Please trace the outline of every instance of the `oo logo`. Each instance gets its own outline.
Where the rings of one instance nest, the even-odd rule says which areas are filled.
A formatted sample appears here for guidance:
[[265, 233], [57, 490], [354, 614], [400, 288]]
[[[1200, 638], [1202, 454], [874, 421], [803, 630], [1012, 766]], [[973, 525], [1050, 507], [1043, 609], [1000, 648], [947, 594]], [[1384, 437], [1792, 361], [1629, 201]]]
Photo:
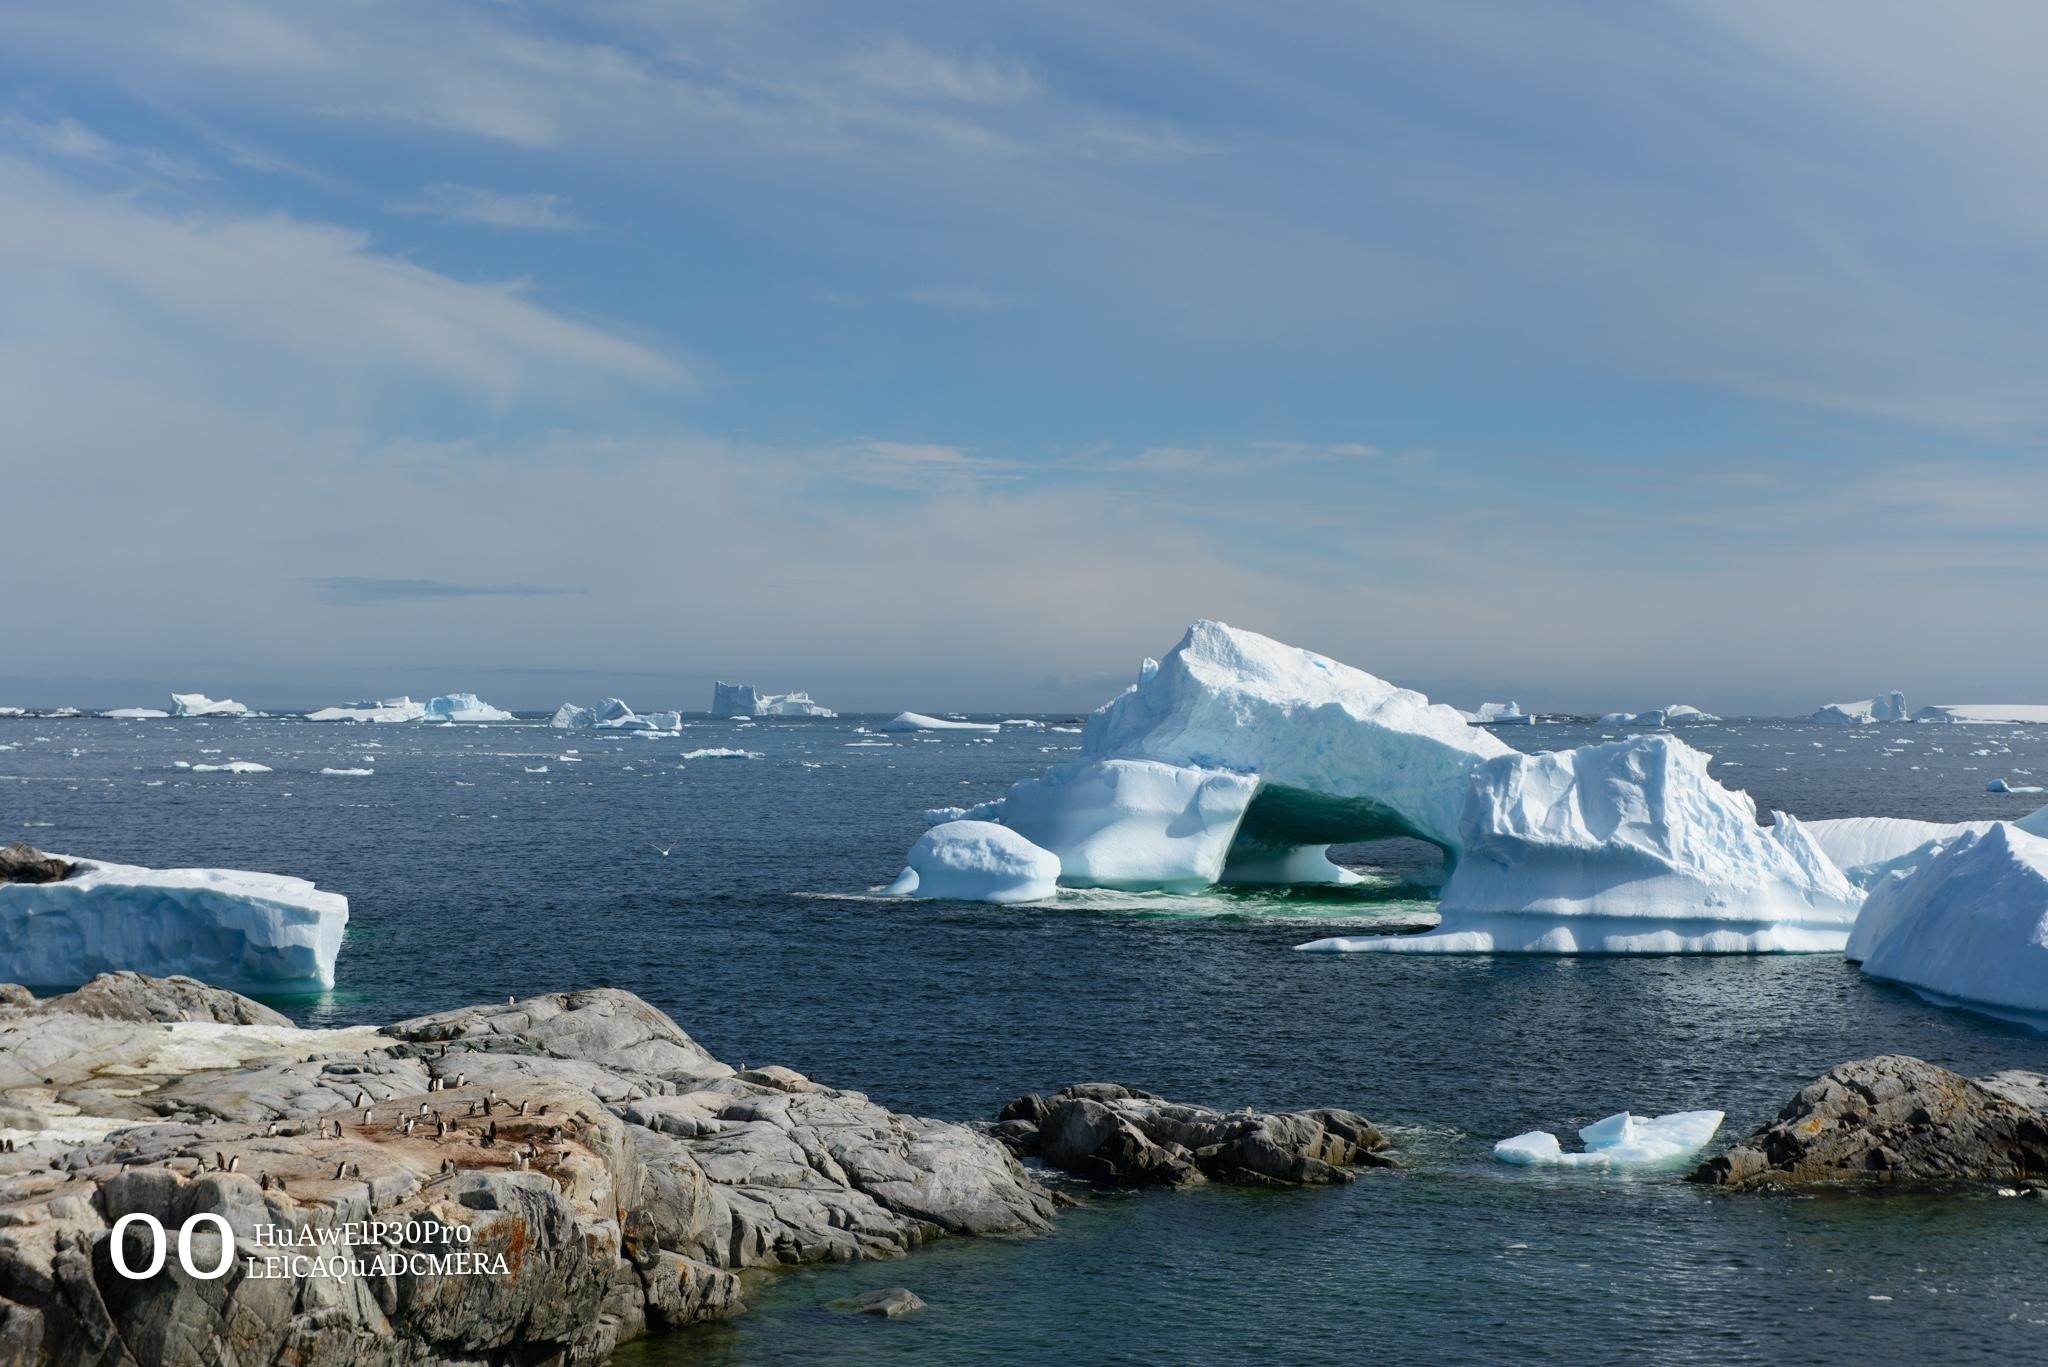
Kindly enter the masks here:
[[[113, 1225], [110, 1255], [116, 1272], [127, 1280], [147, 1280], [162, 1271], [167, 1257], [167, 1231], [154, 1215], [137, 1212], [121, 1216]], [[179, 1263], [187, 1275], [197, 1280], [213, 1280], [225, 1275], [233, 1265], [236, 1255], [235, 1238], [225, 1218], [216, 1213], [199, 1213], [187, 1220], [178, 1232], [177, 1249]], [[220, 1262], [210, 1270], [201, 1269], [194, 1263], [193, 1240], [195, 1227], [210, 1225], [216, 1229], [221, 1243]], [[130, 1266], [127, 1259], [128, 1229], [139, 1224], [147, 1230], [151, 1250], [147, 1265], [139, 1270]]]

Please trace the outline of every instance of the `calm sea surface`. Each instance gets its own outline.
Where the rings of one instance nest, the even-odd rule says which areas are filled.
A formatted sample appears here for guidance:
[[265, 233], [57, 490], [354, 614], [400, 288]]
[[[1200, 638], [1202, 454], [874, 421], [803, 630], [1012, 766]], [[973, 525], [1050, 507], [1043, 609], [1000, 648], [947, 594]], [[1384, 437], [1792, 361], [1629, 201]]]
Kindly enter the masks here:
[[[1015, 1093], [1102, 1078], [1227, 1107], [1345, 1106], [1392, 1132], [1408, 1165], [1338, 1190], [1100, 1196], [1042, 1240], [941, 1242], [905, 1261], [785, 1273], [753, 1288], [746, 1318], [633, 1347], [631, 1363], [1440, 1361], [1883, 1362], [2048, 1361], [2048, 1204], [1978, 1196], [1729, 1200], [1673, 1181], [1509, 1169], [1488, 1156], [1495, 1139], [1537, 1126], [1563, 1130], [1619, 1110], [1726, 1109], [1729, 1135], [1748, 1131], [1832, 1063], [1880, 1051], [1907, 1051], [1971, 1073], [2048, 1065], [2048, 1038], [1923, 1003], [1828, 956], [1578, 960], [1301, 955], [1290, 947], [1341, 928], [1427, 916], [1434, 853], [1405, 842], [1337, 851], [1383, 879], [1359, 893], [1181, 898], [1075, 893], [1050, 906], [1014, 908], [877, 900], [932, 806], [972, 804], [1070, 754], [1079, 735], [1016, 727], [995, 736], [873, 736], [860, 721], [697, 721], [675, 739], [604, 738], [536, 726], [440, 727], [0, 719], [0, 838], [130, 863], [251, 867], [306, 876], [351, 898], [352, 918], [334, 994], [278, 1003], [308, 1025], [376, 1022], [487, 998], [610, 982], [651, 999], [725, 1060], [784, 1064], [917, 1114], [984, 1119]], [[2048, 729], [1915, 726], [1850, 729], [1753, 722], [1685, 728], [1723, 781], [1804, 818], [1880, 814], [1947, 820], [2025, 814], [2040, 798], [1986, 793], [1991, 778], [2027, 785], [2048, 774]], [[899, 1283], [931, 1302], [926, 1313], [889, 1323], [843, 1314], [831, 1301]], [[1562, 748], [1600, 738], [1600, 728], [1543, 726], [1499, 732], [1522, 748]], [[272, 765], [268, 775], [195, 774], [174, 765], [236, 759]], [[321, 776], [321, 768], [372, 768], [369, 777]], [[686, 757], [721, 747], [756, 757]]]

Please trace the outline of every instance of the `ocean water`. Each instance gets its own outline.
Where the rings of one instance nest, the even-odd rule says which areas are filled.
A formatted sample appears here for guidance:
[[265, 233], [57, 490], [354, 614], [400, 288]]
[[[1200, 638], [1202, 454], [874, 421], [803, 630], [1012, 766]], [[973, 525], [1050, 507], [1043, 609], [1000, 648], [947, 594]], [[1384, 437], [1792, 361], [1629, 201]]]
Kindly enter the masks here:
[[[1907, 1051], [1968, 1072], [2048, 1065], [2048, 1039], [1873, 983], [1833, 956], [1546, 959], [1301, 955], [1291, 946], [1348, 927], [1413, 924], [1429, 916], [1435, 853], [1406, 841], [1339, 849], [1340, 859], [1376, 873], [1365, 889], [1294, 896], [1233, 892], [1186, 898], [1074, 892], [1052, 905], [1011, 908], [879, 899], [931, 806], [972, 804], [1072, 753], [1079, 735], [1047, 727], [984, 735], [872, 735], [860, 721], [697, 721], [676, 738], [597, 737], [536, 726], [441, 727], [27, 719], [0, 721], [0, 838], [133, 863], [245, 866], [303, 875], [350, 896], [353, 915], [335, 993], [277, 1003], [308, 1025], [380, 1021], [481, 999], [607, 982], [645, 995], [726, 1060], [781, 1063], [922, 1115], [985, 1119], [1015, 1093], [1104, 1078], [1225, 1107], [1348, 1106], [1393, 1135], [1406, 1165], [1331, 1191], [1094, 1195], [1046, 1239], [938, 1242], [907, 1260], [780, 1273], [752, 1285], [747, 1317], [633, 1346], [628, 1363], [939, 1362], [1959, 1362], [2042, 1358], [2048, 1340], [2048, 1203], [1965, 1195], [1732, 1199], [1659, 1178], [1540, 1173], [1493, 1163], [1493, 1141], [1536, 1126], [1565, 1131], [1618, 1110], [1726, 1109], [1725, 1137], [1748, 1132], [1827, 1066], [1872, 1052]], [[1803, 818], [1879, 814], [1948, 820], [2025, 814], [2040, 798], [1986, 793], [1990, 778], [2030, 784], [2048, 772], [2048, 727], [1833, 727], [1742, 721], [1685, 729], [1724, 781]], [[831, 1308], [853, 1292], [901, 1283], [931, 1303], [922, 1315], [881, 1323]], [[1525, 749], [1576, 746], [1613, 730], [1548, 725], [1499, 732]], [[237, 759], [272, 765], [268, 775], [197, 774], [174, 766]]]

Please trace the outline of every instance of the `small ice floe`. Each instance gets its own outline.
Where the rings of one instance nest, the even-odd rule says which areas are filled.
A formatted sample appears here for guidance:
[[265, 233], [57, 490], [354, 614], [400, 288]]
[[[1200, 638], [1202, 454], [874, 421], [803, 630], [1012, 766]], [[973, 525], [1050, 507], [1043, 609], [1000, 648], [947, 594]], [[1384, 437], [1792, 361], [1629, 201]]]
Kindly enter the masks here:
[[1492, 1150], [1496, 1159], [1512, 1165], [1643, 1170], [1667, 1169], [1683, 1166], [1711, 1141], [1725, 1117], [1722, 1111], [1709, 1110], [1676, 1113], [1657, 1117], [1639, 1117], [1624, 1111], [1582, 1128], [1577, 1132], [1585, 1148], [1578, 1152], [1564, 1150], [1555, 1134], [1540, 1129], [1499, 1141]]
[[371, 776], [374, 772], [373, 768], [353, 767], [323, 767], [319, 772], [324, 776], [347, 776], [352, 777]]
[[915, 731], [942, 731], [947, 730], [985, 732], [995, 732], [1001, 730], [997, 724], [940, 718], [912, 712], [904, 712], [889, 721], [882, 723], [879, 730], [892, 732]]
[[1043, 900], [1055, 896], [1061, 867], [1058, 857], [1008, 828], [991, 822], [956, 820], [928, 829], [910, 849], [907, 866], [882, 895], [1010, 903]]
[[549, 772], [549, 766], [545, 764], [537, 766], [522, 766], [525, 773], [532, 774], [544, 774]]
[[234, 760], [221, 764], [203, 764], [183, 765], [181, 762], [180, 767], [188, 767], [193, 773], [220, 773], [253, 774], [274, 772], [269, 766], [249, 761]]
[[684, 761], [711, 759], [760, 759], [764, 757], [762, 753], [727, 747], [714, 747], [694, 750], [681, 755], [680, 759]]
[[2040, 793], [2045, 790], [2039, 785], [2012, 785], [2006, 779], [2000, 778], [1989, 781], [1986, 786], [1986, 792], [2001, 794], [2019, 794]]

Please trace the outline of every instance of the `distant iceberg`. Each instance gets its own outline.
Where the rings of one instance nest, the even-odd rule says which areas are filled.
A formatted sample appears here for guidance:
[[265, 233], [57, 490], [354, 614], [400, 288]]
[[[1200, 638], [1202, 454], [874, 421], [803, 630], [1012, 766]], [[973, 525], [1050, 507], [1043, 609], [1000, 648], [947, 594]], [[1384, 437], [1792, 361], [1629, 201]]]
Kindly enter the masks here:
[[163, 710], [137, 707], [112, 709], [101, 714], [106, 718], [126, 720], [137, 719], [167, 719], [171, 714]]
[[1638, 713], [1617, 712], [1605, 714], [1598, 719], [1601, 725], [1632, 725], [1652, 729], [1682, 724], [1720, 722], [1723, 718], [1687, 704], [1672, 704], [1665, 707], [1649, 709]]
[[427, 715], [425, 705], [405, 696], [393, 699], [364, 701], [321, 709], [304, 715], [307, 721], [320, 722], [403, 723], [419, 721]]
[[472, 692], [433, 697], [424, 706], [423, 720], [468, 723], [498, 722], [515, 720], [514, 714], [486, 703]]
[[1913, 720], [1917, 722], [1989, 723], [2002, 724], [2048, 724], [2048, 705], [2010, 704], [1938, 704], [1923, 707], [1913, 714]]
[[1545, 1131], [1533, 1131], [1497, 1142], [1493, 1151], [1496, 1160], [1513, 1165], [1636, 1170], [1665, 1170], [1683, 1167], [1713, 1139], [1725, 1117], [1723, 1112], [1710, 1110], [1678, 1113], [1655, 1117], [1638, 1117], [1624, 1111], [1579, 1129], [1583, 1152], [1564, 1151], [1555, 1134]]
[[171, 698], [172, 706], [170, 715], [180, 717], [241, 716], [248, 715], [249, 709], [241, 703], [228, 699], [215, 700], [201, 693], [172, 693]]
[[1465, 714], [1469, 722], [1480, 725], [1511, 724], [1533, 724], [1534, 717], [1520, 709], [1518, 702], [1510, 701], [1505, 703], [1484, 702], [1475, 712]]
[[792, 692], [784, 694], [760, 694], [752, 684], [730, 684], [715, 681], [712, 714], [720, 716], [793, 716], [831, 718], [837, 715], [833, 710], [815, 703], [806, 692]]
[[549, 722], [552, 727], [563, 729], [587, 728], [616, 731], [673, 733], [680, 732], [682, 724], [681, 714], [675, 710], [639, 715], [621, 699], [609, 697], [590, 709], [565, 702], [555, 713]]
[[331, 989], [348, 914], [347, 898], [297, 878], [224, 869], [154, 869], [54, 855], [71, 866], [68, 876], [53, 882], [0, 882], [0, 962], [7, 978], [35, 987], [73, 987], [103, 972], [131, 970], [157, 975], [185, 974], [219, 986], [272, 991]]
[[1938, 848], [1910, 873], [1890, 877], [1873, 888], [1845, 951], [1870, 976], [1902, 983], [1944, 1004], [1957, 1004], [2048, 1030], [2048, 839], [2010, 823], [1996, 822], [1986, 830], [1969, 832]]
[[1061, 859], [1004, 826], [982, 821], [953, 820], [930, 828], [912, 845], [906, 868], [885, 891], [885, 895], [1008, 903], [1043, 900], [1055, 895], [1061, 870]]
[[969, 722], [946, 719], [910, 712], [904, 712], [879, 726], [879, 730], [887, 732], [928, 731], [962, 731], [999, 732], [1001, 728], [998, 724]]
[[1879, 697], [1852, 702], [1824, 704], [1809, 719], [1815, 723], [1835, 725], [1857, 725], [1902, 722], [1908, 720], [1908, 706], [1903, 692], [1894, 690]]

